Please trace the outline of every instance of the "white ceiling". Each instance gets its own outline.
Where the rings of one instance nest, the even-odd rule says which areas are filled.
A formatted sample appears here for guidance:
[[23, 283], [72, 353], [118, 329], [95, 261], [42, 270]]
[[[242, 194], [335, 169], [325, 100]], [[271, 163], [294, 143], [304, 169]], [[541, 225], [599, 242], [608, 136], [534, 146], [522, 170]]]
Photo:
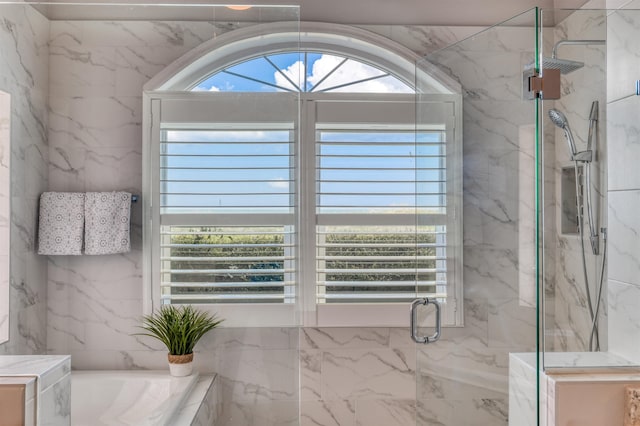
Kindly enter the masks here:
[[[587, 0], [297, 0], [301, 7], [301, 20], [329, 22], [348, 24], [401, 24], [410, 25], [414, 24], [435, 25], [489, 26], [503, 21], [537, 6], [545, 9], [560, 8], [577, 8], [583, 5]], [[250, 3], [264, 4], [262, 0], [254, 0]]]
[[[580, 8], [587, 0], [233, 0], [229, 3], [259, 5], [300, 5], [300, 20], [307, 21], [328, 22], [345, 24], [382, 25], [388, 24], [421, 25], [489, 26], [503, 21], [537, 6], [544, 9], [561, 8]], [[176, 19], [211, 20], [211, 12], [203, 14], [203, 8], [127, 8], [103, 5], [107, 3], [160, 5], [215, 4], [222, 4], [214, 0], [106, 0], [88, 0], [81, 3], [102, 3], [100, 7], [94, 6], [87, 8], [58, 5], [54, 7], [39, 7], [51, 19], [166, 19], [170, 16]], [[232, 12], [225, 8], [216, 8], [215, 20], [252, 20], [269, 21], [264, 8], [257, 8], [244, 12]], [[69, 4], [69, 0], [52, 0], [44, 3], [64, 3]]]

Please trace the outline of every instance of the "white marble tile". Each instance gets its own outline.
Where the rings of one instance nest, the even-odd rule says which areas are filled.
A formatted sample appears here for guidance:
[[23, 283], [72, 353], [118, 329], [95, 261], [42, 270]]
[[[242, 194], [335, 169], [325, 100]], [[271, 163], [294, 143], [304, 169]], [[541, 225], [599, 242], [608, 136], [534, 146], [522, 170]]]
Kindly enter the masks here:
[[10, 305], [9, 265], [10, 267], [9, 255], [0, 255], [0, 272], [3, 276], [0, 276], [0, 343], [6, 342], [9, 338]]
[[453, 423], [457, 426], [472, 426], [481, 425], [504, 426], [508, 426], [508, 401], [505, 399], [478, 399], [474, 400], [453, 401]]
[[519, 99], [522, 95], [522, 70], [525, 62], [521, 56], [510, 51], [494, 51], [470, 50], [465, 47], [463, 42], [459, 49], [446, 50], [427, 56], [431, 61], [437, 63], [439, 68], [443, 68], [458, 81], [462, 84], [467, 95], [476, 100], [493, 100], [497, 101]]
[[406, 399], [415, 398], [415, 377], [416, 359], [414, 350], [394, 349], [372, 349], [368, 350], [354, 349], [334, 350], [323, 353], [322, 368], [322, 396], [324, 400], [365, 399], [384, 399], [391, 398]]
[[[567, 16], [554, 27], [556, 39], [589, 39], [593, 40], [604, 39], [606, 36], [606, 11], [588, 8], [584, 8], [573, 10], [566, 10]], [[572, 46], [563, 46], [558, 50], [558, 56], [561, 57], [560, 53], [560, 49], [569, 48]]]
[[520, 182], [515, 177], [526, 168], [524, 163], [521, 171], [520, 163], [529, 158], [533, 165], [534, 157], [526, 155], [529, 149], [525, 146], [521, 149], [521, 144], [526, 144], [527, 140], [521, 140], [523, 126], [531, 126], [534, 112], [532, 106], [517, 99], [512, 102], [479, 101], [473, 100], [465, 101], [464, 154], [464, 218], [465, 246], [474, 245], [485, 247], [516, 250], [518, 246], [518, 213], [521, 206], [530, 208], [533, 204], [533, 185], [529, 194], [520, 194]]
[[430, 400], [424, 401], [418, 400], [417, 403], [417, 416], [416, 414], [417, 425], [422, 426], [443, 426], [452, 425], [453, 411], [453, 406], [451, 401], [443, 400]]
[[0, 69], [0, 90], [12, 95], [12, 111], [11, 120], [12, 136], [10, 152], [12, 197], [11, 229], [12, 239], [11, 243], [10, 316], [10, 342], [0, 345], [0, 353], [41, 353], [45, 348], [42, 344], [46, 317], [41, 313], [45, 303], [46, 283], [36, 279], [41, 276], [45, 260], [32, 254], [34, 246], [37, 205], [36, 193], [46, 186], [47, 176], [42, 171], [42, 162], [47, 160], [48, 153], [46, 142], [48, 78], [47, 74], [49, 22], [29, 5], [3, 5], [3, 21], [0, 31], [0, 47], [3, 53], [3, 65]]
[[64, 46], [50, 46], [50, 96], [107, 96], [115, 91], [115, 78], [117, 66], [116, 49], [112, 47], [94, 47], [89, 50], [84, 45]]
[[507, 396], [508, 353], [504, 349], [474, 348], [467, 348], [452, 344], [434, 344], [420, 349], [417, 362], [418, 400], [435, 399], [443, 399], [447, 400], [483, 398], [503, 398]]
[[322, 361], [323, 353], [318, 350], [300, 350], [299, 354], [300, 364], [300, 399], [303, 401], [318, 401], [322, 400]]
[[[561, 237], [559, 240], [556, 275], [555, 302], [555, 333], [558, 346], [555, 350], [576, 351], [587, 350], [592, 320], [589, 312], [582, 260], [581, 248], [578, 237]], [[602, 258], [592, 256], [587, 241], [585, 248], [586, 252], [587, 274], [592, 301], [595, 305]], [[606, 334], [606, 314], [607, 310], [606, 291], [603, 290], [599, 316], [601, 348], [605, 350]]]
[[298, 352], [293, 350], [229, 350], [225, 351], [216, 351], [206, 356], [198, 356], [203, 362], [213, 366], [213, 371], [220, 376], [220, 388], [226, 402], [235, 401], [257, 402], [271, 400], [298, 400], [299, 391], [298, 366]]
[[391, 399], [393, 400], [360, 400], [356, 401], [356, 426], [402, 426], [414, 423], [416, 418], [416, 400]]
[[[181, 46], [184, 42], [184, 28], [191, 24], [185, 23], [166, 21], [99, 21], [95, 22], [81, 22], [80, 26], [82, 30], [81, 38], [82, 44], [89, 46], [159, 46]], [[202, 25], [198, 23], [194, 25]]]
[[588, 0], [585, 4], [580, 7], [582, 9], [606, 9], [607, 7], [607, 1], [605, 0]]
[[38, 396], [37, 402], [39, 414], [39, 423], [43, 426], [67, 426], [71, 424], [71, 376], [68, 372], [66, 375], [49, 387], [41, 392]]
[[356, 403], [349, 401], [333, 400], [331, 401], [304, 401], [301, 403], [300, 422], [300, 426], [356, 426]]
[[[82, 370], [136, 370], [141, 369], [164, 370], [168, 370], [166, 351], [159, 349], [155, 351], [144, 350], [132, 351], [121, 351], [116, 348], [109, 350], [72, 350], [68, 352], [71, 354], [73, 369]], [[205, 373], [213, 371], [211, 368], [205, 370], [199, 368], [199, 361], [197, 355], [194, 359], [194, 365], [198, 365], [198, 371]]]
[[636, 363], [640, 363], [640, 355], [637, 351], [640, 344], [640, 312], [637, 310], [640, 303], [640, 287], [624, 283], [610, 279], [608, 284], [609, 310], [609, 351]]
[[[76, 294], [90, 299], [105, 300], [142, 300], [142, 290], [139, 284], [142, 277], [140, 267], [136, 262], [140, 252], [134, 252], [115, 256], [49, 257], [49, 299], [54, 301], [67, 299]], [[138, 314], [142, 314], [141, 307]]]
[[140, 167], [142, 160], [142, 151], [137, 147], [116, 147], [112, 148], [98, 148], [85, 151], [84, 165], [85, 169], [84, 177], [86, 189], [93, 191], [100, 191], [125, 190], [135, 194], [140, 194], [142, 185], [142, 173]]
[[389, 339], [390, 329], [386, 328], [314, 328], [306, 327], [300, 329], [300, 345], [301, 349], [335, 349], [340, 348], [344, 349], [351, 348], [384, 348], [389, 346]]
[[637, 44], [629, 42], [640, 29], [640, 12], [633, 10], [619, 10], [608, 15], [607, 20], [607, 65], [608, 75], [616, 77], [607, 79], [607, 101], [611, 102], [630, 95], [635, 94], [635, 82], [638, 78], [637, 70], [640, 65], [640, 50]]
[[143, 331], [138, 327], [141, 323], [140, 300], [127, 300], [105, 301], [79, 298], [78, 302], [83, 303], [83, 307], [76, 311], [85, 323], [85, 346], [97, 350], [106, 350], [116, 348], [120, 350], [137, 350], [145, 348], [152, 350], [163, 347], [157, 340], [134, 334]]
[[189, 50], [189, 46], [183, 49], [177, 49], [173, 46], [167, 45], [150, 46], [146, 45], [137, 46], [124, 44], [116, 48], [115, 95], [121, 97], [126, 97], [141, 94], [144, 86], [149, 80], [166, 67], [166, 65], [177, 59]]
[[272, 426], [295, 426], [299, 425], [299, 414], [298, 403], [294, 401], [265, 401], [256, 403], [242, 402], [224, 403], [220, 405], [216, 426], [245, 426], [249, 425]]
[[631, 97], [626, 99], [618, 100], [607, 104], [607, 119], [606, 123], [609, 161], [608, 174], [608, 190], [621, 190], [640, 189], [640, 171], [635, 161], [628, 161], [632, 159], [640, 158], [640, 125], [637, 120], [640, 109], [640, 97]]
[[609, 193], [609, 259], [608, 263], [609, 279], [640, 285], [640, 259], [637, 255], [640, 251], [640, 224], [637, 219], [637, 212], [640, 207], [640, 191], [616, 191]]
[[53, 114], [51, 118], [51, 131], [55, 133], [68, 133], [72, 137], [67, 139], [70, 143], [69, 147], [83, 146], [88, 148], [107, 147], [125, 147], [134, 148], [141, 146], [140, 133], [142, 101], [141, 94], [133, 94], [127, 97], [114, 97], [111, 93], [105, 97], [76, 97], [57, 100], [59, 107]]
[[69, 357], [64, 355], [5, 355], [0, 358], [0, 375], [6, 376], [9, 375], [35, 375], [41, 377], [54, 370], [59, 370], [63, 373], [58, 376], [52, 376], [55, 380], [39, 384], [46, 388], [54, 383], [67, 373], [69, 372]]
[[486, 299], [496, 297], [509, 298], [518, 299], [518, 294], [517, 279], [518, 275], [517, 262], [517, 254], [509, 250], [495, 250], [472, 247], [464, 249], [465, 298], [470, 299]]
[[[394, 348], [414, 348], [415, 344], [410, 336], [410, 331], [409, 327], [395, 327], [393, 328], [389, 328], [389, 347]], [[465, 303], [465, 312], [466, 310], [466, 301]]]
[[633, 1], [627, 0], [606, 0], [606, 8], [609, 9], [618, 9], [623, 7], [628, 4], [633, 3]]
[[415, 52], [420, 56], [424, 56], [434, 51], [445, 47], [475, 34], [485, 28], [481, 27], [443, 27], [437, 26], [405, 25], [363, 25], [359, 27], [383, 36], [399, 43]]
[[266, 327], [264, 328], [216, 328], [203, 337], [197, 347], [202, 350], [260, 350], [283, 349], [298, 349], [298, 328], [293, 327], [289, 328], [274, 328]]
[[509, 361], [509, 424], [512, 426], [536, 426], [537, 414], [538, 396], [536, 376], [536, 368], [524, 362], [517, 354], [510, 354]]
[[536, 326], [537, 312], [535, 306], [522, 305], [518, 299], [511, 299], [491, 298], [489, 302], [488, 329], [489, 347], [494, 348], [504, 347], [506, 348], [515, 346], [524, 350], [535, 350], [537, 341]]
[[201, 375], [198, 378], [191, 391], [171, 421], [178, 425], [201, 426], [213, 425], [217, 417], [218, 395], [215, 379], [217, 377], [210, 375]]

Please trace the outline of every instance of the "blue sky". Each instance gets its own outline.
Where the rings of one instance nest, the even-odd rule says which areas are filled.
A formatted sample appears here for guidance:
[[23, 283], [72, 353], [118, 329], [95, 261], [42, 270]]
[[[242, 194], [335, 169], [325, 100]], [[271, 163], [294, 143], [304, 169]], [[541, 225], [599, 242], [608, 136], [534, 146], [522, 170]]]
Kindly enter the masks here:
[[[182, 206], [234, 207], [234, 211], [241, 207], [271, 207], [270, 211], [285, 211], [290, 203], [290, 194], [295, 192], [291, 169], [293, 148], [288, 131], [250, 131], [167, 131], [167, 143], [163, 143], [161, 164], [164, 182], [161, 192], [175, 194], [165, 196], [162, 205]], [[351, 207], [351, 211], [369, 211], [376, 208], [390, 209], [415, 206], [416, 177], [418, 191], [423, 193], [418, 199], [418, 205], [432, 206], [440, 204], [440, 196], [427, 194], [440, 191], [441, 186], [433, 181], [441, 180], [442, 171], [438, 170], [442, 145], [432, 143], [442, 138], [439, 132], [422, 134], [418, 146], [420, 171], [415, 172], [416, 159], [414, 155], [416, 148], [414, 132], [362, 132], [322, 131], [319, 138], [323, 144], [320, 148], [319, 203], [328, 211], [337, 211], [336, 206]]]
[[[162, 205], [222, 208], [226, 211], [249, 211], [258, 207], [263, 211], [286, 211], [296, 190], [290, 166], [294, 149], [289, 130], [247, 131], [167, 131], [167, 143], [162, 145], [161, 165], [165, 180], [161, 192], [186, 195], [164, 195]], [[318, 201], [325, 211], [353, 211], [390, 210], [417, 205], [432, 206], [441, 204], [440, 195], [429, 195], [443, 190], [444, 186], [433, 182], [440, 180], [443, 173], [437, 169], [441, 163], [442, 146], [436, 143], [444, 136], [439, 132], [423, 133], [416, 137], [413, 131], [322, 131], [317, 132], [322, 143], [319, 154]], [[410, 88], [400, 81], [378, 69], [364, 63], [328, 54], [293, 52], [261, 57], [238, 64], [201, 82], [195, 90], [211, 91], [271, 92], [302, 87], [306, 80], [306, 89], [356, 92], [399, 93], [411, 92]], [[420, 170], [416, 173], [416, 148]], [[416, 179], [418, 192], [423, 194], [416, 199]], [[347, 83], [368, 80], [352, 85]]]
[[[336, 88], [330, 91], [392, 93], [411, 93], [411, 88], [392, 76], [385, 76], [385, 72], [367, 64], [357, 61], [333, 55], [309, 52], [306, 55], [306, 67], [305, 65], [305, 53], [295, 52], [270, 55], [266, 58], [259, 57], [233, 66], [212, 76], [199, 84], [196, 89], [202, 91], [253, 91], [262, 92], [266, 91], [291, 90], [296, 91], [304, 86], [306, 74], [306, 91], [310, 90], [316, 86], [315, 91]], [[362, 80], [369, 80], [359, 83], [344, 87], [339, 86]], [[249, 78], [243, 78], [233, 74], [238, 74]]]

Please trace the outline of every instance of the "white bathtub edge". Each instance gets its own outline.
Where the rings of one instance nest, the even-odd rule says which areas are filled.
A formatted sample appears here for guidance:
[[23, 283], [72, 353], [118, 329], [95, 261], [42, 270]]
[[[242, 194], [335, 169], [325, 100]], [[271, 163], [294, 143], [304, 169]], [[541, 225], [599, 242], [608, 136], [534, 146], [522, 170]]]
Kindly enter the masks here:
[[215, 399], [213, 394], [215, 391], [215, 375], [201, 375], [193, 387], [189, 395], [180, 408], [170, 420], [172, 425], [179, 426], [190, 426], [195, 424], [202, 417], [206, 417], [206, 424], [213, 424], [213, 413], [216, 408], [215, 406], [209, 407], [204, 406], [207, 404], [210, 397], [214, 398], [211, 402], [215, 404]]

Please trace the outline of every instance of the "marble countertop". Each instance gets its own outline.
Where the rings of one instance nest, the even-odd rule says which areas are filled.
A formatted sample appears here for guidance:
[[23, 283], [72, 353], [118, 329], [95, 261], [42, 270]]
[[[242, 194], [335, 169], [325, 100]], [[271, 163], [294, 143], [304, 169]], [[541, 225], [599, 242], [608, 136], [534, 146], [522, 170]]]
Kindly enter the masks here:
[[41, 389], [45, 389], [50, 385], [55, 383], [70, 372], [70, 355], [7, 355], [5, 356], [0, 356], [0, 376], [18, 376], [22, 377], [37, 376], [39, 379], [39, 385]]
[[[610, 374], [623, 374], [632, 376], [635, 374], [640, 374], [640, 365], [637, 364], [615, 354], [607, 352], [548, 352], [541, 355], [541, 361], [544, 365], [545, 373], [557, 375], [582, 373], [603, 376]], [[533, 352], [529, 353], [511, 353], [510, 356], [518, 359], [525, 364], [535, 369], [536, 364], [536, 353]]]

